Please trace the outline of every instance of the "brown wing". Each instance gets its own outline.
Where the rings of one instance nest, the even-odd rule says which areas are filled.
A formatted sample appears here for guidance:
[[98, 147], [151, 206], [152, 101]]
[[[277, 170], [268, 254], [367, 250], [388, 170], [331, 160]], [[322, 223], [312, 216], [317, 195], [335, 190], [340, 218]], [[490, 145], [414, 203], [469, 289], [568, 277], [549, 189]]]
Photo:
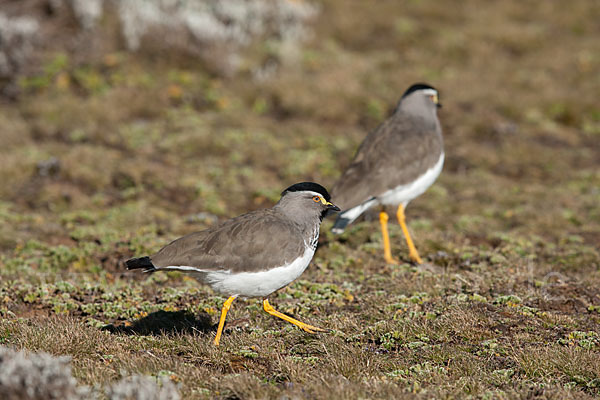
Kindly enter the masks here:
[[205, 270], [258, 271], [279, 266], [292, 261], [304, 253], [305, 247], [300, 231], [294, 224], [284, 219], [275, 211], [268, 209], [248, 213], [224, 222], [224, 223], [206, 230], [190, 234], [174, 241], [163, 248], [150, 258], [156, 267], [183, 266], [193, 267]]
[[426, 125], [423, 120], [415, 118], [407, 118], [401, 114], [394, 114], [367, 136], [359, 148], [353, 161], [341, 176], [332, 189], [332, 199], [343, 211], [354, 207], [395, 187], [412, 182], [437, 162], [442, 151], [442, 137], [437, 126], [430, 124]]

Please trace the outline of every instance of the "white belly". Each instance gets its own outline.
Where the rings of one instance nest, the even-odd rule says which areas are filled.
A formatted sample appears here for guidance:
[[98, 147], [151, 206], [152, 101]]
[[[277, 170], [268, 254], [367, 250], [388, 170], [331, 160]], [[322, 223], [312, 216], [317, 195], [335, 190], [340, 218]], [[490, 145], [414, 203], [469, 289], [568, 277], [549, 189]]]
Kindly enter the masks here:
[[401, 204], [406, 205], [408, 202], [424, 193], [435, 181], [441, 172], [444, 160], [444, 153], [442, 153], [435, 165], [430, 168], [422, 175], [413, 182], [408, 184], [398, 186], [388, 191], [377, 197], [378, 203], [385, 205], [397, 205]]
[[284, 287], [299, 277], [308, 266], [314, 254], [314, 249], [307, 247], [303, 255], [299, 258], [288, 264], [269, 270], [258, 272], [254, 272], [232, 273], [228, 271], [221, 271], [217, 272], [211, 271], [205, 273], [203, 280], [215, 290], [229, 296], [256, 297], [265, 297], [279, 289]]

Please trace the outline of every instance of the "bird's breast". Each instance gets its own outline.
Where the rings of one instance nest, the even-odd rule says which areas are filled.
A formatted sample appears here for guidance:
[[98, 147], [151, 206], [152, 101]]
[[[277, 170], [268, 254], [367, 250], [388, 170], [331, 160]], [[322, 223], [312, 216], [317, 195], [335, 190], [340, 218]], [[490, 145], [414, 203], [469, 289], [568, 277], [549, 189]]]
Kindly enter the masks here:
[[424, 193], [435, 181], [440, 174], [443, 167], [444, 157], [444, 153], [442, 152], [437, 162], [416, 179], [412, 182], [398, 186], [385, 192], [381, 195], [376, 197], [379, 203], [385, 205], [392, 205], [407, 204], [408, 202]]
[[254, 272], [244, 272], [218, 271], [207, 272], [204, 281], [210, 285], [213, 289], [223, 294], [230, 296], [235, 295], [245, 297], [265, 297], [279, 289], [283, 288], [300, 276], [308, 266], [315, 252], [314, 248], [307, 246], [303, 254], [294, 260], [281, 266], [260, 271]]

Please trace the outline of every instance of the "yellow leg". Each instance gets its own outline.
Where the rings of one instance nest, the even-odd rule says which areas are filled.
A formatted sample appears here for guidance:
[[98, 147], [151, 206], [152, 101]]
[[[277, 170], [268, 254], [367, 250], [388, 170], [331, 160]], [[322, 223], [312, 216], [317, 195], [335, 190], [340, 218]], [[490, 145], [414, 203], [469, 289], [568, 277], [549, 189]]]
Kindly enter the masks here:
[[263, 302], [263, 307], [265, 311], [271, 315], [275, 316], [293, 324], [299, 327], [305, 331], [310, 333], [323, 332], [327, 332], [328, 330], [323, 329], [309, 325], [288, 316], [275, 310], [269, 303], [266, 298]]
[[409, 249], [409, 256], [412, 260], [418, 264], [422, 264], [423, 262], [419, 255], [419, 254], [413, 242], [405, 222], [404, 206], [401, 204], [398, 208], [397, 213], [397, 217], [399, 224], [400, 224], [406, 240], [407, 245]]
[[225, 302], [223, 306], [221, 315], [217, 332], [216, 336], [214, 340], [214, 345], [217, 346], [219, 345], [221, 335], [223, 330], [226, 317], [227, 314], [232, 304], [236, 297], [237, 296], [230, 296]]
[[388, 231], [387, 224], [389, 217], [385, 211], [381, 211], [379, 215], [383, 239], [384, 249], [384, 257], [386, 262], [392, 264], [397, 264], [398, 260], [394, 259], [391, 254], [391, 249]]

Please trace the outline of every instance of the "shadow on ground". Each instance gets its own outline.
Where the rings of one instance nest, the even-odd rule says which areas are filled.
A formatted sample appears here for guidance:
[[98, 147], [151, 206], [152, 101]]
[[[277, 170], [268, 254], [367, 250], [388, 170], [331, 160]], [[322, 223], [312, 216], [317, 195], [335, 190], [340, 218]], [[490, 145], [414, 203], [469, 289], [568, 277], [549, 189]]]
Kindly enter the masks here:
[[213, 330], [213, 324], [209, 315], [206, 313], [195, 315], [187, 311], [164, 311], [162, 310], [152, 313], [138, 320], [120, 325], [109, 324], [101, 328], [112, 333], [116, 333], [134, 335], [162, 335], [174, 333], [206, 333]]

